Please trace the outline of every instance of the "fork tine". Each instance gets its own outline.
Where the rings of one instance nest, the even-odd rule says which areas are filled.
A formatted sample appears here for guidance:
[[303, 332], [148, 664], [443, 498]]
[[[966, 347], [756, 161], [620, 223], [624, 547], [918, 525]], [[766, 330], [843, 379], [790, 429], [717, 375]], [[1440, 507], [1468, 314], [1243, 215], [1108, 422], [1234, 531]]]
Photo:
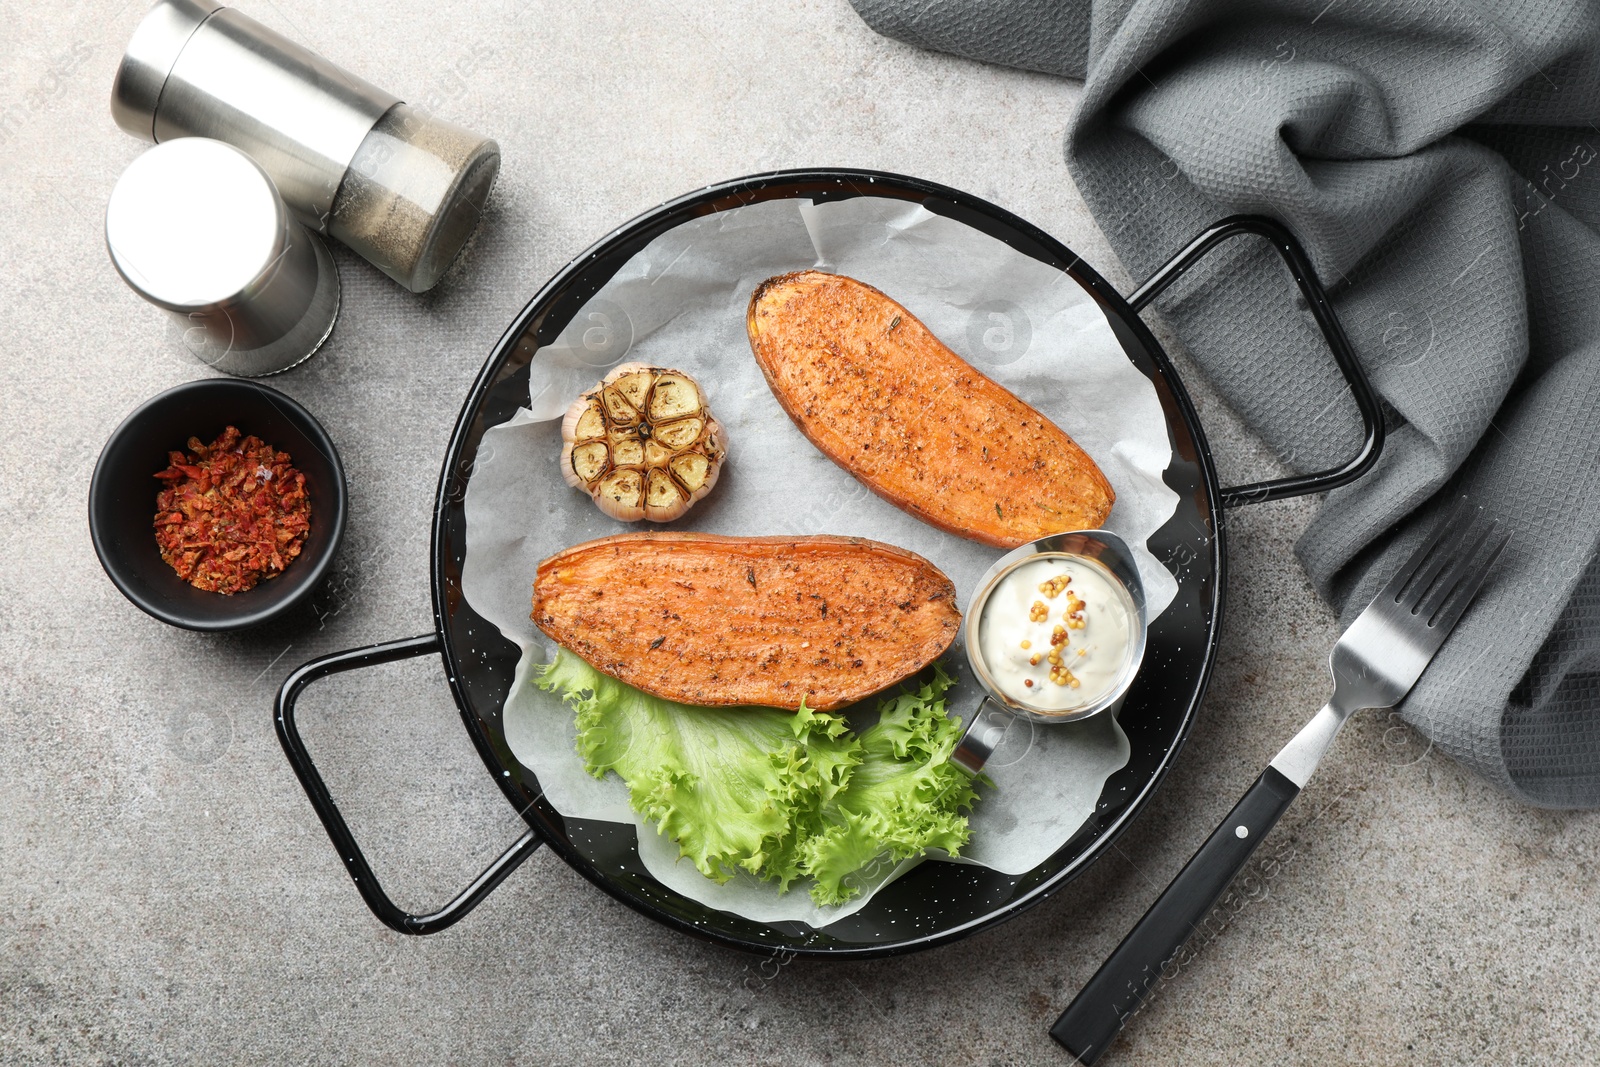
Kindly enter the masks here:
[[[1460, 521], [1468, 511], [1467, 500], [1463, 497], [1427, 539], [1416, 550], [1379, 594], [1379, 599], [1387, 599], [1393, 603], [1400, 603], [1405, 590], [1420, 567], [1437, 553], [1440, 559], [1448, 559], [1455, 546], [1465, 532], [1464, 525]], [[1424, 581], [1421, 588], [1425, 591], [1429, 582]]]
[[1503, 551], [1509, 543], [1510, 533], [1501, 535], [1493, 544], [1486, 558], [1476, 572], [1468, 575], [1451, 596], [1429, 620], [1429, 626], [1448, 634], [1484, 585]]
[[1479, 552], [1495, 531], [1498, 524], [1492, 520], [1486, 521], [1480, 517], [1473, 520], [1468, 526], [1463, 538], [1463, 542], [1451, 556], [1440, 562], [1448, 567], [1430, 586], [1420, 586], [1416, 591], [1411, 613], [1430, 619], [1462, 580], [1471, 573]]

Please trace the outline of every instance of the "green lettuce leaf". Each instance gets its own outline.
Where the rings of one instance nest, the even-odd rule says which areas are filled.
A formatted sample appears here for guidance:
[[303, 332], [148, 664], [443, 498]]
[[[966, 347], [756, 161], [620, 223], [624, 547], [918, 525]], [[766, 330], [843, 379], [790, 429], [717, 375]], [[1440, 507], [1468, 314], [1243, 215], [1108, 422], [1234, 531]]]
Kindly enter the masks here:
[[936, 663], [931, 679], [919, 688], [880, 701], [880, 720], [861, 734], [862, 758], [845, 788], [829, 803], [824, 825], [806, 841], [801, 867], [816, 880], [811, 897], [821, 905], [841, 903], [858, 894], [859, 888], [846, 883], [857, 871], [865, 871], [868, 880], [877, 864], [907, 860], [935, 847], [955, 856], [971, 836], [966, 815], [977, 798], [973, 779], [948, 760], [963, 730], [961, 721], [948, 717], [944, 693], [953, 682]]
[[812, 878], [811, 896], [821, 906], [849, 901], [884, 863], [898, 863], [934, 847], [955, 854], [969, 837], [966, 815], [976, 798], [973, 782], [948, 760], [960, 733], [960, 722], [947, 717], [944, 695], [952, 680], [936, 665], [924, 685], [881, 701], [879, 721], [856, 737], [843, 716], [802, 708], [797, 712], [751, 707], [711, 708], [685, 705], [648, 695], [598, 671], [567, 650], [559, 650], [555, 661], [535, 669], [534, 685], [561, 696], [576, 711], [577, 751], [591, 775], [617, 774], [628, 787], [632, 807], [673, 840], [702, 874], [722, 883], [742, 869], [785, 890], [797, 879]]

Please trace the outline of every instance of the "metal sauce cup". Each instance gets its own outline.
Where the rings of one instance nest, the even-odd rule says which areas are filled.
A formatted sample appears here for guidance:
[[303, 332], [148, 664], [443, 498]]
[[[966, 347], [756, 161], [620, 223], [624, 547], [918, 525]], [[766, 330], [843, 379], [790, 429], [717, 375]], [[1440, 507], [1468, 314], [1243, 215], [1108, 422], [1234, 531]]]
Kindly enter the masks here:
[[[978, 774], [1017, 717], [1045, 724], [1076, 722], [1120, 705], [1139, 670], [1145, 650], [1147, 621], [1144, 591], [1131, 549], [1120, 537], [1101, 529], [1052, 534], [1022, 546], [1001, 557], [981, 578], [966, 611], [966, 651], [975, 676], [987, 694], [950, 758], [969, 773]], [[1130, 625], [1125, 659], [1115, 683], [1097, 697], [1063, 711], [1037, 706], [1000, 689], [983, 652], [981, 636], [987, 599], [1003, 580], [1024, 563], [1051, 557], [1069, 559], [1095, 569], [1116, 590], [1125, 595], [1124, 606]]]

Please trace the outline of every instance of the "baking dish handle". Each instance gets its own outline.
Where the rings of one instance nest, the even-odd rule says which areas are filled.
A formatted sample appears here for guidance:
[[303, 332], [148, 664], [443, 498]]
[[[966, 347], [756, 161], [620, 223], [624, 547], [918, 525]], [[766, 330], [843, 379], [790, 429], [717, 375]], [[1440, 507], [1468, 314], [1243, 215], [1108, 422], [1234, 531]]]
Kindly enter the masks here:
[[420, 915], [408, 913], [389, 899], [362, 853], [304, 746], [295, 721], [295, 705], [301, 693], [313, 682], [337, 673], [442, 651], [440, 636], [435, 633], [326, 655], [301, 666], [286, 679], [278, 695], [275, 712], [276, 729], [283, 749], [362, 897], [377, 918], [392, 929], [407, 934], [431, 934], [449, 927], [473, 909], [544, 842], [531, 827], [451, 901], [432, 913]]
[[1229, 238], [1247, 234], [1266, 238], [1283, 260], [1315, 318], [1350, 389], [1364, 424], [1364, 440], [1358, 452], [1344, 464], [1318, 472], [1220, 489], [1219, 500], [1224, 508], [1327, 491], [1362, 477], [1377, 461], [1384, 442], [1384, 424], [1379, 400], [1363, 370], [1308, 256], [1288, 228], [1268, 217], [1242, 215], [1225, 218], [1203, 231], [1126, 298], [1137, 314], [1202, 259], [1209, 251]]

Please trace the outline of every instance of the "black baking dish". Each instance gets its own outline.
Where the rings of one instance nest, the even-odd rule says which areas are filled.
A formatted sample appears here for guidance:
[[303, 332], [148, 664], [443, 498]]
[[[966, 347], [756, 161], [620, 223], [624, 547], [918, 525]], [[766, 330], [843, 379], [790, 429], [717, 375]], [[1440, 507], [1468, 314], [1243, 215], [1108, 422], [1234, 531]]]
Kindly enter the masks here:
[[[1160, 785], [1191, 729], [1215, 659], [1224, 587], [1223, 507], [1325, 490], [1357, 478], [1374, 463], [1383, 442], [1379, 408], [1309, 262], [1287, 230], [1267, 218], [1225, 219], [1200, 235], [1126, 299], [1066, 247], [1025, 221], [974, 196], [914, 178], [867, 171], [797, 170], [747, 177], [704, 189], [658, 207], [609, 235], [551, 279], [515, 319], [493, 350], [467, 397], [445, 455], [439, 482], [431, 548], [435, 632], [321, 658], [294, 671], [279, 693], [275, 718], [283, 747], [364, 899], [383, 923], [406, 933], [430, 933], [456, 922], [541, 844], [548, 844], [590, 881], [631, 907], [684, 933], [738, 948], [835, 958], [858, 958], [908, 952], [951, 941], [1020, 913], [1066, 882], [1109, 848]], [[765, 925], [707, 907], [665, 888], [648, 873], [637, 856], [633, 825], [564, 818], [544, 801], [535, 776], [514, 759], [500, 719], [520, 651], [472, 609], [460, 591], [465, 542], [463, 502], [482, 435], [527, 403], [528, 364], [538, 347], [552, 342], [602, 284], [652, 239], [690, 218], [776, 198], [843, 199], [866, 195], [899, 199], [969, 225], [1072, 277], [1096, 298], [1130, 361], [1153, 382], [1167, 421], [1174, 458], [1163, 476], [1180, 497], [1176, 512], [1147, 544], [1179, 581], [1177, 599], [1150, 627], [1144, 666], [1119, 716], [1133, 750], [1129, 762], [1106, 782], [1095, 814], [1056, 853], [1028, 874], [1013, 878], [979, 866], [926, 862], [884, 888], [862, 910], [820, 930], [797, 924]], [[310, 682], [340, 671], [430, 653], [440, 655], [464, 723], [490, 773], [530, 829], [450, 903], [428, 915], [410, 915], [388, 900], [301, 743], [294, 717], [296, 699]], [[1333, 350], [1365, 421], [1366, 439], [1355, 457], [1337, 469], [1232, 489], [1220, 489], [1206, 439], [1181, 381], [1138, 312], [1217, 244], [1240, 233], [1264, 237], [1278, 250]]]

